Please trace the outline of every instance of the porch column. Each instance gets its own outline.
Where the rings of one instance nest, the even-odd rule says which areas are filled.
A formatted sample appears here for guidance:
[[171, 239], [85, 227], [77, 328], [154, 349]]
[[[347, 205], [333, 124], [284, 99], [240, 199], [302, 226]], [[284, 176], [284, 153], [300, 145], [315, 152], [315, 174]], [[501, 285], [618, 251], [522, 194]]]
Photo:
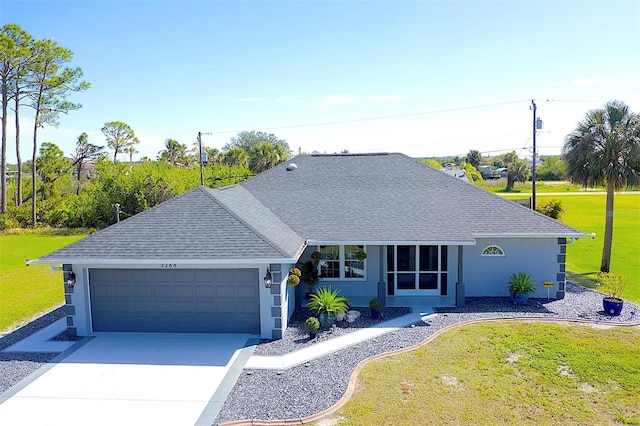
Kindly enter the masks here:
[[461, 307], [465, 305], [465, 285], [463, 281], [463, 246], [459, 245], [458, 248], [458, 269], [457, 267], [458, 275], [458, 280], [456, 284], [456, 306]]

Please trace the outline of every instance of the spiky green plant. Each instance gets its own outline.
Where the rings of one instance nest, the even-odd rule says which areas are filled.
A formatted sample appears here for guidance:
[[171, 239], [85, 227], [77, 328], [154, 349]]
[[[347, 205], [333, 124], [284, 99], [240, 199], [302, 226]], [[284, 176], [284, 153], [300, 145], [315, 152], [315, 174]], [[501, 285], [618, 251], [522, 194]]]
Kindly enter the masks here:
[[347, 311], [347, 307], [348, 299], [339, 295], [339, 290], [332, 290], [331, 287], [322, 287], [317, 290], [317, 292], [311, 295], [308, 304], [307, 304], [311, 312], [315, 315], [325, 314], [328, 316], [332, 316], [338, 313], [343, 313]]

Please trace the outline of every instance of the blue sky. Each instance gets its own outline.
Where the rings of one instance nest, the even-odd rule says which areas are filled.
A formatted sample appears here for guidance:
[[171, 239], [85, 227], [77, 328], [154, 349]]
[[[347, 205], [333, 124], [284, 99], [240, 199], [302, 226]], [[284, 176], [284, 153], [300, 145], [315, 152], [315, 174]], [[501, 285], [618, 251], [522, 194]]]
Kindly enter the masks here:
[[[136, 157], [155, 158], [168, 137], [191, 146], [198, 131], [204, 132], [203, 145], [220, 148], [242, 130], [263, 130], [285, 139], [293, 150], [328, 152], [402, 152], [411, 156], [465, 155], [472, 148], [491, 155], [513, 149], [523, 157], [530, 154], [532, 121], [531, 100], [535, 98], [544, 127], [537, 137], [540, 154], [559, 154], [564, 138], [588, 110], [602, 106], [609, 99], [620, 99], [640, 113], [640, 1], [505, 1], [254, 1], [65, 1], [1, 0], [0, 23], [16, 23], [37, 38], [51, 38], [74, 52], [73, 66], [80, 66], [92, 88], [71, 98], [84, 106], [61, 119], [59, 127], [40, 130], [38, 142], [55, 142], [69, 155], [79, 134], [87, 131], [93, 144], [106, 144], [100, 130], [105, 122], [119, 120], [130, 124], [141, 141]], [[30, 157], [31, 132], [23, 132], [23, 157]], [[22, 116], [23, 130], [33, 126], [29, 116]], [[15, 150], [10, 142], [7, 160], [15, 162]]]

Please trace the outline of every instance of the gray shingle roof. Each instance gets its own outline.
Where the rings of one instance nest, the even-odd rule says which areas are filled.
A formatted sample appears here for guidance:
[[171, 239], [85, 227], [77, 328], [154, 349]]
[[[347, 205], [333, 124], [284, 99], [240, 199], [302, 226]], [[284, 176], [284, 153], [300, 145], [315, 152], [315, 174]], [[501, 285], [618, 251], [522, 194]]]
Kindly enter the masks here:
[[576, 236], [582, 233], [559, 222], [436, 170], [402, 154], [372, 154], [368, 155], [336, 155], [302, 156], [292, 160], [298, 167], [290, 172], [286, 170], [287, 164], [282, 164], [256, 177], [241, 184], [262, 203], [274, 212], [295, 231], [306, 238], [319, 241], [430, 241], [473, 242], [475, 237], [483, 235], [536, 234]]
[[[266, 259], [294, 258], [304, 246], [304, 240], [257, 202], [244, 189], [220, 191], [200, 187], [172, 199], [39, 259], [43, 263], [68, 259], [83, 259], [87, 260], [114, 259]], [[246, 211], [253, 208], [260, 216], [259, 221]], [[232, 193], [244, 193], [241, 201], [233, 200]], [[242, 206], [243, 201], [248, 207]]]
[[[330, 242], [425, 242], [474, 243], [477, 236], [586, 236], [583, 233], [538, 213], [489, 193], [457, 178], [446, 175], [402, 154], [363, 154], [359, 155], [329, 155], [297, 157], [287, 164], [281, 164], [241, 184], [219, 189], [197, 188], [41, 258], [37, 262], [46, 263], [70, 261], [157, 259], [201, 259], [205, 260], [294, 259], [300, 254], [308, 240]], [[287, 165], [293, 161], [299, 167], [287, 172]]]

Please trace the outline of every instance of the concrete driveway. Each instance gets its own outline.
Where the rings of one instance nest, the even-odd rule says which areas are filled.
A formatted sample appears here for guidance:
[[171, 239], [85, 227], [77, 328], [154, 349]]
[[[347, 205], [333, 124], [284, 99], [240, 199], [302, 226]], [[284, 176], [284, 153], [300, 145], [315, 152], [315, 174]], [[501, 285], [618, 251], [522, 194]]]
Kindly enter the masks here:
[[210, 425], [242, 369], [252, 350], [248, 348], [242, 349], [255, 336], [236, 334], [105, 333], [81, 342], [63, 354], [63, 358], [47, 365], [0, 397], [0, 425], [110, 425]]

